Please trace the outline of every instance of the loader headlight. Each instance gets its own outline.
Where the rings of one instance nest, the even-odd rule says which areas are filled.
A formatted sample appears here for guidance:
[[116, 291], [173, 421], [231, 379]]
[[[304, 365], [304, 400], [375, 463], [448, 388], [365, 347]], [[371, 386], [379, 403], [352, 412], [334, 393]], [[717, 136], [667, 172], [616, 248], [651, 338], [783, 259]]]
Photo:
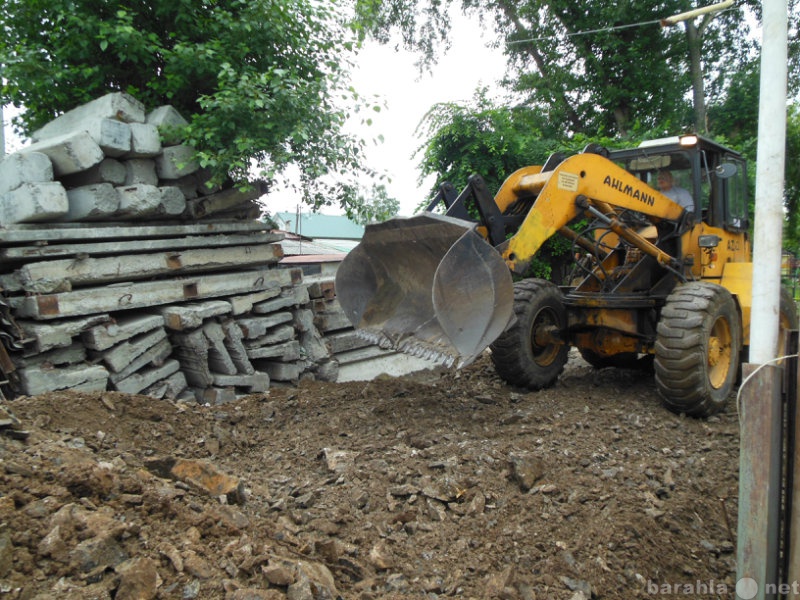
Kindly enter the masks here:
[[698, 246], [702, 248], [716, 248], [721, 240], [719, 236], [711, 234], [706, 235], [700, 235], [698, 238]]
[[693, 147], [697, 145], [698, 141], [698, 136], [693, 134], [689, 135], [684, 135], [679, 137], [679, 144], [684, 147]]

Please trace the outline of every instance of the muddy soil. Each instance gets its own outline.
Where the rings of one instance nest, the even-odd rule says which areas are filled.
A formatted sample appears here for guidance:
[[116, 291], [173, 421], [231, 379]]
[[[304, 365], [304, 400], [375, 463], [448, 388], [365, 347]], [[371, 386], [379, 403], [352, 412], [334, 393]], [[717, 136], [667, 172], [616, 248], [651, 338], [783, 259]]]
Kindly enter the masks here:
[[306, 382], [219, 406], [176, 403], [120, 393], [58, 393], [7, 401], [19, 423], [0, 432], [0, 599], [91, 598], [121, 600], [159, 598], [249, 600], [268, 599], [479, 598], [576, 600], [685, 597], [688, 590], [705, 598], [734, 598], [738, 427], [734, 402], [721, 414], [704, 421], [676, 415], [661, 407], [651, 375], [637, 371], [592, 368], [574, 358], [555, 388], [534, 393], [508, 387], [495, 374], [487, 357], [466, 369], [339, 384]]

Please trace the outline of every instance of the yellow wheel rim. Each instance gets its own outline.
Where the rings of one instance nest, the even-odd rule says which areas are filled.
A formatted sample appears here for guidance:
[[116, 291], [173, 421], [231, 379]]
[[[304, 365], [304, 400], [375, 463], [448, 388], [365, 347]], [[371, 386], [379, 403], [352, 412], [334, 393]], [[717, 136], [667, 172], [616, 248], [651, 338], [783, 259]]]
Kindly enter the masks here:
[[719, 389], [726, 381], [731, 368], [732, 352], [732, 337], [730, 325], [726, 319], [722, 318], [718, 318], [711, 329], [708, 346], [707, 360], [709, 381], [712, 387]]

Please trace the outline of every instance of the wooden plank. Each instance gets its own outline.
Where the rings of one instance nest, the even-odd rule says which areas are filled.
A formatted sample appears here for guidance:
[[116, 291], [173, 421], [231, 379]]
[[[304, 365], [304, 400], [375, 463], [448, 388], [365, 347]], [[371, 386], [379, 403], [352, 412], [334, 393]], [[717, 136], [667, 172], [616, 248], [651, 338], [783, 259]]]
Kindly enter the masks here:
[[[11, 260], [20, 260], [44, 258], [54, 258], [81, 255], [88, 255], [121, 254], [162, 250], [184, 250], [194, 248], [204, 248], [275, 243], [282, 239], [283, 234], [255, 232], [238, 234], [178, 237], [161, 239], [143, 239], [139, 240], [64, 244], [49, 244], [45, 242], [35, 245], [0, 248], [0, 259]], [[0, 230], [0, 238], [2, 238], [2, 230]]]
[[261, 269], [246, 271], [240, 271], [233, 275], [229, 273], [104, 286], [100, 288], [87, 288], [75, 291], [45, 295], [10, 298], [9, 303], [14, 308], [16, 316], [45, 320], [99, 313], [117, 310], [128, 310], [198, 299], [245, 293], [268, 288], [277, 283], [282, 286], [298, 283], [301, 277], [299, 270], [273, 269]]
[[228, 221], [224, 222], [210, 221], [209, 222], [182, 224], [168, 223], [144, 225], [132, 225], [125, 223], [97, 223], [89, 227], [84, 223], [66, 223], [33, 225], [17, 224], [0, 228], [0, 244], [49, 241], [80, 240], [116, 240], [178, 236], [222, 234], [227, 233], [240, 233], [262, 231], [269, 232], [270, 226], [259, 221]]
[[13, 277], [3, 277], [4, 288], [11, 292], [23, 290], [32, 293], [53, 293], [59, 291], [68, 291], [79, 286], [154, 278], [160, 276], [237, 269], [276, 263], [282, 256], [282, 248], [277, 244], [263, 246], [242, 246], [221, 248], [195, 249], [178, 252], [170, 252], [150, 254], [135, 254], [97, 258], [52, 260], [28, 264], [16, 271]]

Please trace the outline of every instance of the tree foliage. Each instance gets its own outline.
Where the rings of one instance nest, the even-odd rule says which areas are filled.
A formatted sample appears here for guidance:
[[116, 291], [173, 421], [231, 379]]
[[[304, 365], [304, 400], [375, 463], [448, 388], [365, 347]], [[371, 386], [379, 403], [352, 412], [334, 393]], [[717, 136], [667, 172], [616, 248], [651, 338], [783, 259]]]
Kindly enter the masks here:
[[371, 223], [382, 222], [397, 215], [400, 209], [400, 202], [396, 199], [390, 196], [385, 186], [381, 184], [375, 184], [367, 191], [362, 191], [358, 197], [358, 201], [346, 211], [347, 217], [359, 224], [364, 225]]
[[800, 154], [800, 105], [794, 104], [788, 112], [786, 138], [787, 142], [786, 151], [786, 175], [785, 200], [787, 219], [787, 224], [785, 232], [784, 246], [792, 250], [796, 253], [800, 253], [800, 164], [797, 159]]
[[420, 126], [421, 137], [427, 141], [416, 151], [420, 157], [420, 181], [432, 174], [438, 176], [432, 194], [444, 180], [459, 188], [465, 186], [472, 173], [478, 173], [483, 177], [491, 191], [496, 191], [510, 173], [527, 164], [540, 164], [552, 150], [555, 141], [543, 138], [537, 123], [540, 119], [536, 113], [524, 107], [497, 107], [489, 100], [485, 89], [477, 91], [472, 104], [444, 103], [433, 106], [425, 116]]
[[293, 164], [299, 166], [306, 201], [319, 207], [335, 198], [346, 203], [352, 199], [345, 186], [333, 190], [325, 175], [358, 170], [361, 144], [341, 129], [349, 113], [342, 107], [359, 99], [345, 83], [355, 42], [335, 2], [303, 0], [1, 0], [0, 23], [5, 37], [0, 43], [0, 63], [3, 67], [3, 85], [0, 101], [27, 109], [15, 124], [22, 133], [29, 133], [64, 111], [111, 91], [127, 91], [151, 108], [170, 103], [188, 119], [187, 142], [196, 147], [202, 164], [213, 169], [220, 179], [229, 176], [238, 181], [246, 180], [256, 164], [264, 177], [271, 179]]

